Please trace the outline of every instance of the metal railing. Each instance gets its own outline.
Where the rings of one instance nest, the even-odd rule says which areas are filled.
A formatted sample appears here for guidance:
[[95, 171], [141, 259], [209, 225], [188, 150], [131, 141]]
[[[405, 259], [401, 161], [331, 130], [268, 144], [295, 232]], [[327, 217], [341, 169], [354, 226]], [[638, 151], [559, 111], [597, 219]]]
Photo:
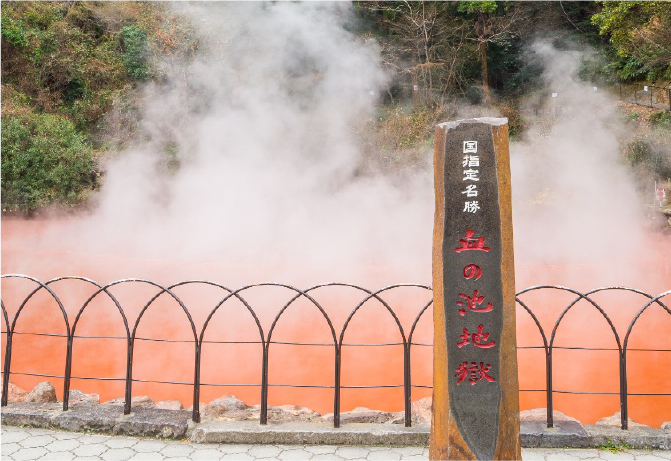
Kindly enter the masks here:
[[[671, 88], [666, 88], [650, 85], [637, 85], [633, 87], [633, 94], [629, 97], [629, 101], [644, 106], [671, 111]], [[620, 99], [623, 100], [623, 93], [622, 86], [620, 83]]]
[[[31, 299], [43, 289], [57, 305], [63, 317], [66, 335], [50, 334], [45, 336], [66, 337], [67, 343], [63, 376], [15, 372], [13, 374], [62, 378], [64, 383], [62, 404], [64, 411], [68, 409], [70, 385], [72, 378], [125, 381], [124, 414], [131, 413], [132, 382], [142, 382], [172, 384], [188, 384], [193, 386], [193, 403], [192, 418], [194, 422], [200, 422], [200, 390], [202, 385], [218, 385], [201, 383], [201, 353], [203, 344], [213, 342], [238, 343], [234, 341], [204, 341], [204, 335], [213, 317], [223, 305], [231, 300], [239, 300], [252, 317], [258, 330], [259, 340], [253, 341], [262, 347], [260, 424], [266, 424], [268, 420], [268, 389], [274, 385], [268, 383], [269, 353], [271, 344], [308, 345], [304, 343], [272, 341], [272, 337], [278, 322], [290, 306], [300, 299], [306, 300], [319, 311], [328, 326], [333, 342], [313, 345], [331, 346], [334, 351], [334, 386], [297, 385], [292, 387], [325, 387], [334, 389], [333, 426], [340, 427], [341, 390], [345, 388], [374, 388], [391, 386], [345, 386], [341, 385], [342, 347], [355, 345], [344, 343], [345, 333], [353, 318], [368, 301], [375, 300], [382, 304], [398, 328], [402, 342], [369, 345], [403, 345], [403, 357], [404, 422], [407, 427], [412, 425], [411, 398], [413, 388], [430, 388], [431, 386], [412, 384], [411, 365], [411, 346], [431, 346], [431, 344], [412, 342], [418, 322], [432, 304], [431, 287], [419, 284], [397, 284], [373, 291], [352, 284], [334, 283], [316, 285], [303, 290], [285, 284], [265, 283], [244, 286], [234, 290], [213, 282], [196, 280], [185, 281], [165, 287], [149, 280], [137, 279], [125, 279], [102, 285], [88, 278], [70, 276], [57, 278], [44, 282], [29, 276], [17, 274], [6, 274], [1, 279], [22, 279], [35, 283], [35, 288], [23, 299], [11, 322], [4, 303], [0, 300], [5, 326], [6, 344], [3, 368], [3, 385], [1, 405], [6, 407], [8, 400], [8, 385], [11, 372], [12, 346], [13, 336], [19, 334], [42, 334], [16, 331], [17, 321]], [[627, 353], [630, 336], [637, 321], [650, 306], [656, 304], [671, 316], [671, 310], [662, 301], [671, 291], [654, 296], [639, 290], [623, 287], [603, 287], [584, 293], [566, 287], [546, 285], [527, 288], [517, 293], [516, 300], [519, 306], [530, 315], [542, 338], [542, 346], [518, 346], [518, 349], [544, 349], [546, 389], [521, 389], [520, 392], [546, 392], [547, 426], [553, 427], [553, 394], [559, 393], [613, 395], [607, 392], [577, 392], [553, 389], [553, 351], [560, 349], [608, 350], [618, 352], [619, 374], [619, 394], [622, 430], [628, 428], [628, 395], [671, 396], [671, 393], [629, 393], [627, 389]], [[136, 341], [146, 339], [137, 336], [138, 327], [146, 311], [162, 295], [172, 298], [185, 313], [193, 338], [195, 365], [192, 383], [133, 379], [133, 360]], [[126, 378], [72, 377], [73, 345], [75, 338], [91, 336], [76, 336], [77, 327], [83, 313], [98, 296], [110, 298], [123, 321], [126, 337], [95, 336], [99, 339], [121, 339], [127, 341]], [[617, 348], [564, 347], [555, 345], [557, 330], [569, 311], [582, 299], [594, 307], [604, 318], [612, 331]], [[612, 321], [603, 308], [589, 296], [605, 291], [624, 291], [638, 294], [646, 300], [633, 317], [622, 339]], [[539, 290], [557, 290], [576, 296], [563, 310], [555, 322], [549, 337], [535, 314], [519, 296]], [[361, 293], [362, 299], [351, 311], [338, 335], [331, 319], [313, 295], [317, 291], [327, 287], [338, 287], [352, 289]], [[177, 287], [200, 284], [215, 287], [223, 291], [223, 297], [210, 311], [199, 333], [187, 305], [173, 292]], [[257, 313], [242, 295], [256, 287], [280, 287], [291, 292], [291, 299], [282, 306], [265, 335]], [[383, 297], [394, 290], [413, 286], [428, 293], [428, 299], [420, 302], [416, 316], [406, 333], [396, 313]], [[111, 292], [112, 287], [131, 283], [140, 283], [154, 287], [157, 291], [142, 308], [135, 322], [131, 325], [121, 304]], [[71, 325], [64, 304], [52, 288], [57, 281], [72, 280], [92, 285], [94, 293], [83, 303]], [[671, 349], [640, 349], [635, 351], [671, 352]], [[154, 341], [175, 341], [167, 339], [150, 339]]]

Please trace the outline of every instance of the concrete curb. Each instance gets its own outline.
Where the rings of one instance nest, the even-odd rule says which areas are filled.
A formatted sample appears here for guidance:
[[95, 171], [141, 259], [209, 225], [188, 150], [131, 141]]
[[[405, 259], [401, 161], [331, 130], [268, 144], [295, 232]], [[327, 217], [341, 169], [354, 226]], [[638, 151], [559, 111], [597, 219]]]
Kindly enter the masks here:
[[[1, 409], [2, 425], [25, 426], [73, 431], [85, 431], [158, 438], [180, 439], [189, 437], [193, 443], [344, 445], [370, 445], [427, 446], [429, 441], [429, 425], [417, 424], [409, 428], [394, 424], [375, 424], [353, 423], [337, 428], [325, 423], [301, 423], [297, 422], [271, 423], [264, 426], [255, 421], [232, 421], [210, 420], [195, 424], [190, 421], [191, 413], [187, 411], [167, 410], [137, 407], [130, 415], [123, 415], [123, 407], [118, 405], [80, 404], [72, 405], [70, 410], [63, 412], [60, 404], [11, 403]], [[609, 444], [628, 445], [635, 449], [650, 449], [671, 450], [671, 430], [637, 427], [624, 431], [614, 426], [588, 425], [584, 426], [574, 421], [556, 421], [554, 428], [547, 428], [544, 420], [525, 420], [520, 423], [521, 444], [526, 448], [597, 448]]]

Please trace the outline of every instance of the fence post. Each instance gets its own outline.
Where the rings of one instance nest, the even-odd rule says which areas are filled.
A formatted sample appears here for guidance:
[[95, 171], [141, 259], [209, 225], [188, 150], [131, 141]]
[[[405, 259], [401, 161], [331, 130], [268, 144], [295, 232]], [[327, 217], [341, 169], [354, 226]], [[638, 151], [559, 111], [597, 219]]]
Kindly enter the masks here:
[[269, 343], [264, 341], [264, 346], [262, 358], [262, 372], [261, 395], [261, 401], [260, 424], [263, 425], [267, 425], [268, 399], [268, 347]]
[[334, 411], [333, 415], [334, 421], [334, 428], [340, 428], [340, 415], [341, 393], [341, 348], [342, 344], [336, 344], [335, 371], [334, 376], [335, 380], [334, 385]]
[[405, 427], [411, 427], [412, 422], [411, 403], [411, 381], [410, 358], [410, 341], [404, 346], [404, 390], [405, 406], [404, 410], [405, 416]]
[[193, 404], [192, 421], [196, 423], [200, 423], [200, 401], [199, 403], [200, 395], [200, 373], [201, 359], [202, 339], [196, 341], [195, 360], [194, 381]]
[[131, 413], [131, 403], [132, 381], [132, 365], [133, 357], [134, 341], [135, 337], [134, 333], [128, 341], [127, 364], [127, 369], [126, 374], [124, 412], [125, 416]]
[[620, 394], [621, 416], [621, 427], [624, 431], [628, 429], [628, 416], [627, 393], [626, 370], [626, 349], [623, 349], [620, 353]]
[[547, 427], [552, 429], [553, 425], [553, 393], [552, 370], [552, 350], [550, 346], [546, 354], [546, 399], [547, 421]]
[[3, 384], [1, 400], [1, 406], [7, 406], [8, 400], [8, 390], [10, 370], [11, 357], [12, 347], [12, 328], [10, 327], [7, 332], [5, 358], [4, 363]]

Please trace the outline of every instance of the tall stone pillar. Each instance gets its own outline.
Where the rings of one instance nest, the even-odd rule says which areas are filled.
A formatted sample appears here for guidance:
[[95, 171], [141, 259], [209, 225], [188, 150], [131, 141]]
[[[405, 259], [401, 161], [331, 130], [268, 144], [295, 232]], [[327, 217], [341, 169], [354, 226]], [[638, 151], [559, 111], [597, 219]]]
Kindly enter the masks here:
[[515, 295], [508, 126], [505, 118], [477, 118], [444, 123], [437, 126], [434, 141], [435, 211], [433, 246], [434, 340], [434, 382], [430, 451], [430, 460], [521, 460], [519, 430], [519, 394], [516, 354]]

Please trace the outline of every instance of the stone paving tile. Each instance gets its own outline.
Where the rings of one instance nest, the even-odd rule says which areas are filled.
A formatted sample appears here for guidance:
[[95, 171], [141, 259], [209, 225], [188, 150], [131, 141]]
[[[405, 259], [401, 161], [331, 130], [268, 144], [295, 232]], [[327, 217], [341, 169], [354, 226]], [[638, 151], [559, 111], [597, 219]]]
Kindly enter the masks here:
[[38, 435], [40, 436], [30, 437], [20, 441], [19, 444], [21, 447], [25, 448], [44, 447], [50, 443], [55, 441], [55, 439], [49, 435]]
[[365, 459], [370, 452], [365, 447], [353, 446], [349, 446], [347, 447], [340, 447], [336, 450], [335, 454], [340, 457], [346, 460], [352, 460]]
[[110, 448], [128, 448], [136, 445], [140, 440], [126, 437], [113, 437], [104, 442], [104, 446], [105, 445]]
[[84, 456], [82, 457], [77, 457], [73, 458], [73, 461], [100, 461], [100, 458], [96, 456]]
[[269, 458], [276, 458], [280, 454], [282, 450], [276, 446], [268, 445], [259, 445], [251, 448], [246, 452], [253, 457], [258, 459]]
[[[55, 440], [44, 447], [50, 452], [64, 452], [73, 450], [79, 446], [79, 442], [75, 439], [68, 439], [64, 440]], [[3, 448], [4, 451], [4, 445]]]
[[563, 450], [563, 452], [571, 456], [575, 459], [599, 459], [599, 450], [595, 449], [572, 449], [568, 448]]
[[424, 451], [423, 447], [395, 447], [390, 450], [403, 456], [410, 455], [422, 455]]
[[220, 460], [225, 455], [217, 450], [215, 445], [210, 448], [201, 448], [197, 449], [190, 455], [190, 459], [197, 461], [209, 461]]
[[345, 461], [340, 457], [332, 453], [325, 453], [323, 454], [317, 454], [312, 457], [311, 461]]
[[576, 457], [573, 455], [569, 453], [563, 452], [555, 452], [557, 453], [553, 453], [551, 458], [547, 458], [552, 460], [553, 461], [575, 461]]
[[90, 456], [94, 457], [98, 457], [110, 448], [102, 444], [96, 443], [94, 444], [87, 444], [81, 445], [73, 450], [74, 454], [79, 457], [86, 457]]
[[35, 447], [33, 448], [24, 448], [17, 451], [11, 455], [11, 459], [17, 461], [21, 461], [36, 460], [48, 453], [46, 449], [42, 447]]
[[136, 444], [132, 446], [132, 449], [138, 453], [157, 453], [167, 446], [165, 442], [156, 440], [139, 440]]
[[183, 457], [187, 457], [194, 452], [194, 448], [187, 444], [183, 443], [170, 443], [164, 448], [160, 450], [160, 454], [164, 455], [167, 458]]
[[400, 461], [401, 455], [388, 450], [382, 450], [378, 451], [374, 451], [369, 453], [366, 459], [369, 461]]
[[165, 459], [162, 454], [156, 453], [136, 453], [133, 457], [129, 458], [129, 461], [162, 461]]
[[78, 438], [79, 442], [83, 444], [101, 444], [110, 439], [112, 436], [103, 435], [97, 434], [85, 434]]
[[319, 454], [331, 454], [335, 453], [337, 447], [333, 446], [304, 446], [305, 450], [316, 455]]
[[625, 451], [621, 451], [614, 453], [608, 450], [599, 450], [599, 458], [603, 460], [632, 461], [636, 459], [632, 454]]
[[222, 444], [217, 447], [218, 450], [224, 454], [233, 454], [246, 452], [249, 448], [249, 446], [247, 445], [234, 445]]
[[56, 431], [51, 434], [51, 435], [58, 440], [68, 440], [77, 438], [81, 437], [81, 433], [77, 433], [65, 432]]
[[43, 457], [38, 460], [40, 461], [70, 461], [75, 459], [75, 455], [70, 452], [50, 452], [52, 453], [48, 453]]
[[635, 456], [636, 461], [662, 461], [664, 458], [659, 457], [654, 454], [650, 452], [640, 451], [635, 452], [631, 451], [628, 452], [632, 454]]
[[401, 458], [401, 461], [428, 461], [428, 456], [424, 455], [406, 455]]
[[130, 448], [110, 448], [105, 452], [99, 458], [105, 461], [126, 461], [132, 457], [137, 453]]
[[312, 459], [313, 454], [301, 448], [295, 448], [293, 449], [287, 449], [283, 450], [281, 454], [278, 457], [279, 460], [284, 461], [307, 461]]
[[31, 436], [26, 432], [21, 430], [7, 430], [3, 426], [2, 435], [2, 441], [3, 445], [6, 443], [19, 442]]
[[251, 456], [246, 453], [238, 453], [236, 454], [227, 454], [223, 455], [220, 459], [223, 461], [253, 461], [255, 460]]
[[20, 449], [21, 449], [21, 446], [17, 443], [12, 442], [10, 443], [5, 443], [4, 436], [3, 434], [2, 445], [2, 447], [0, 451], [3, 455], [10, 455]]
[[522, 451], [522, 461], [545, 461], [546, 450], [539, 449], [527, 449]]

